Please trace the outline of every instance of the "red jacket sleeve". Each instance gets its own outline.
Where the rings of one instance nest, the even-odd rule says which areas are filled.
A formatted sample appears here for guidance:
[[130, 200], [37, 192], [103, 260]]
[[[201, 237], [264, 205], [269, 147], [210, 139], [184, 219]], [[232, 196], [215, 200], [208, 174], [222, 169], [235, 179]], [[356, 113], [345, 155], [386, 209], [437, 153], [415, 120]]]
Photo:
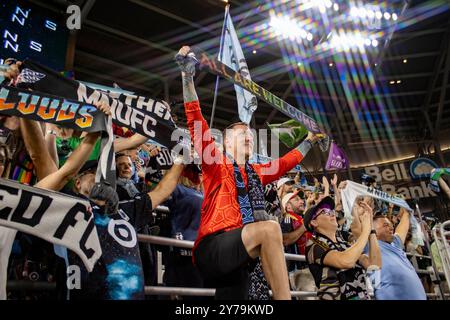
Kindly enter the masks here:
[[222, 159], [222, 153], [216, 148], [214, 139], [213, 139], [207, 123], [203, 117], [201, 111], [199, 101], [192, 101], [184, 104], [187, 121], [187, 123], [194, 146], [195, 149], [201, 158], [202, 162], [202, 170], [206, 171], [213, 170]]
[[296, 148], [282, 157], [278, 159], [272, 161], [266, 164], [255, 164], [254, 167], [260, 177], [262, 185], [265, 185], [274, 181], [278, 179], [302, 161], [304, 157]]

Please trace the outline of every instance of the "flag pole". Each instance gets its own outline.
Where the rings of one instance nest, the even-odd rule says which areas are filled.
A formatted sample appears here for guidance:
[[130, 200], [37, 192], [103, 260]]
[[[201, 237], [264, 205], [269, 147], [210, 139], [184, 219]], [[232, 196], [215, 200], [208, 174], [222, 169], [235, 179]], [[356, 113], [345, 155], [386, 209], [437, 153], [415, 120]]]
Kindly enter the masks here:
[[[227, 19], [229, 12], [229, 4], [227, 4], [225, 8], [225, 14], [224, 21], [222, 29], [220, 43], [218, 59], [221, 60], [222, 58], [223, 45], [226, 28]], [[212, 112], [210, 122], [210, 128], [212, 128], [214, 119], [215, 111], [216, 106], [218, 89], [220, 76], [218, 75], [216, 79], [213, 104], [212, 108]]]

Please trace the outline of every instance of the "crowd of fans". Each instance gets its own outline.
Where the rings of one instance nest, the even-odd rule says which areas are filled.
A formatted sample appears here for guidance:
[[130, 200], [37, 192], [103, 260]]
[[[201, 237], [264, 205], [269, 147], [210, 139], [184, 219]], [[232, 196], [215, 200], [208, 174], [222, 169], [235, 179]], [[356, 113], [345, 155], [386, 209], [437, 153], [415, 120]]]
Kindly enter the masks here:
[[[66, 250], [65, 255], [58, 254], [55, 246], [39, 238], [18, 231], [11, 245], [7, 272], [8, 286], [7, 299], [83, 299], [96, 298], [139, 299], [144, 297], [143, 284], [128, 290], [116, 289], [122, 282], [105, 278], [105, 269], [112, 261], [109, 255], [130, 256], [139, 269], [122, 275], [128, 280], [132, 278], [149, 286], [158, 285], [157, 251], [161, 251], [164, 268], [163, 284], [172, 287], [205, 287], [201, 274], [193, 263], [191, 250], [141, 243], [132, 248], [114, 246], [103, 231], [102, 212], [109, 212], [108, 218], [129, 223], [137, 234], [154, 235], [193, 241], [197, 238], [203, 195], [201, 168], [195, 165], [184, 166], [176, 161], [170, 170], [160, 170], [155, 160], [161, 148], [148, 142], [147, 138], [123, 128], [114, 127], [115, 135], [114, 147], [116, 155], [117, 188], [96, 184], [94, 180], [100, 152], [100, 141], [98, 133], [84, 133], [50, 124], [0, 115], [0, 177], [90, 200], [93, 207], [103, 254], [92, 273], [83, 270], [82, 289], [67, 288], [69, 264], [83, 267], [79, 259]], [[305, 299], [426, 299], [426, 293], [435, 293], [429, 274], [418, 275], [405, 252], [427, 256], [433, 254], [433, 243], [430, 251], [411, 240], [409, 211], [365, 197], [358, 199], [353, 208], [351, 225], [346, 224], [340, 194], [347, 181], [339, 181], [336, 174], [330, 179], [324, 176], [307, 181], [301, 172], [294, 173], [266, 186], [266, 211], [276, 217], [282, 231], [285, 252], [305, 256], [305, 261], [287, 261], [290, 290], [316, 292], [318, 296]], [[31, 281], [53, 285], [56, 290], [33, 291], [20, 286]], [[431, 261], [420, 257], [416, 259], [419, 269], [428, 269], [431, 265]], [[381, 188], [372, 177], [364, 176], [357, 182]], [[421, 223], [423, 233], [432, 242], [431, 225]], [[8, 81], [18, 75], [18, 66], [14, 64], [7, 75]], [[110, 111], [108, 105], [101, 104], [96, 107], [107, 115]], [[169, 212], [154, 210], [160, 205], [167, 206]], [[171, 295], [171, 299], [189, 298]], [[146, 299], [157, 299], [153, 295]]]

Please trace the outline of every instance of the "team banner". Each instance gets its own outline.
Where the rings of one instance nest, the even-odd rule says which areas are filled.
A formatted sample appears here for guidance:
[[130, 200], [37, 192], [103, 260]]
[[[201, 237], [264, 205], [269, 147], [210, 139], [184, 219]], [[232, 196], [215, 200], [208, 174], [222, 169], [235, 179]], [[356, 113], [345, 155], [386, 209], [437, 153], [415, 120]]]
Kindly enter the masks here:
[[32, 187], [8, 180], [0, 179], [0, 225], [9, 228], [33, 235], [54, 244], [66, 247], [78, 255], [88, 270], [92, 271], [95, 264], [102, 252], [92, 213], [88, 202], [81, 199], [72, 197], [56, 192]]
[[176, 145], [178, 141], [171, 141], [173, 131], [177, 129], [171, 117], [170, 110], [160, 101], [145, 97], [119, 92], [109, 92], [93, 89], [82, 83], [64, 77], [58, 73], [48, 68], [26, 58], [21, 67], [21, 72], [17, 80], [16, 86], [63, 97], [85, 103], [92, 104], [103, 102], [110, 104], [113, 122], [122, 127], [126, 127], [163, 145], [170, 148]]
[[304, 113], [260, 86], [251, 80], [245, 78], [240, 73], [233, 70], [216, 59], [211, 58], [207, 53], [202, 52], [199, 54], [200, 60], [200, 70], [205, 70], [213, 74], [221, 76], [226, 79], [248, 91], [264, 101], [287, 116], [299, 122], [307, 128], [311, 133], [320, 133], [321, 131], [316, 121]]
[[0, 114], [3, 114], [25, 118], [38, 121], [54, 123], [60, 126], [70, 128], [75, 130], [91, 132], [102, 132], [101, 153], [97, 172], [96, 181], [107, 180], [114, 188], [116, 179], [115, 168], [115, 161], [113, 145], [112, 123], [110, 117], [106, 117], [104, 113], [100, 111], [95, 107], [91, 105], [38, 92], [25, 90], [7, 86], [0, 85]]

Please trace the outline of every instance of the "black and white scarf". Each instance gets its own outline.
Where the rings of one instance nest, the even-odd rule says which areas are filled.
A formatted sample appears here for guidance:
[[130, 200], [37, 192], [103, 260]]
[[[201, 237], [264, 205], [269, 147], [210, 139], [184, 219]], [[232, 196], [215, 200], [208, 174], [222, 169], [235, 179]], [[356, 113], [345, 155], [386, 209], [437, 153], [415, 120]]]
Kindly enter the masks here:
[[[238, 165], [228, 154], [228, 158], [233, 162], [234, 175], [237, 191], [238, 202], [242, 216], [243, 225], [250, 223], [267, 220], [277, 220], [274, 216], [269, 215], [265, 210], [265, 204], [264, 189], [258, 175], [247, 161], [245, 164], [245, 169], [248, 180], [248, 192], [247, 190], [241, 173]], [[269, 290], [269, 286], [263, 272], [261, 262], [258, 257], [254, 266], [252, 264], [249, 276], [250, 283], [248, 296], [250, 300], [270, 300]]]

